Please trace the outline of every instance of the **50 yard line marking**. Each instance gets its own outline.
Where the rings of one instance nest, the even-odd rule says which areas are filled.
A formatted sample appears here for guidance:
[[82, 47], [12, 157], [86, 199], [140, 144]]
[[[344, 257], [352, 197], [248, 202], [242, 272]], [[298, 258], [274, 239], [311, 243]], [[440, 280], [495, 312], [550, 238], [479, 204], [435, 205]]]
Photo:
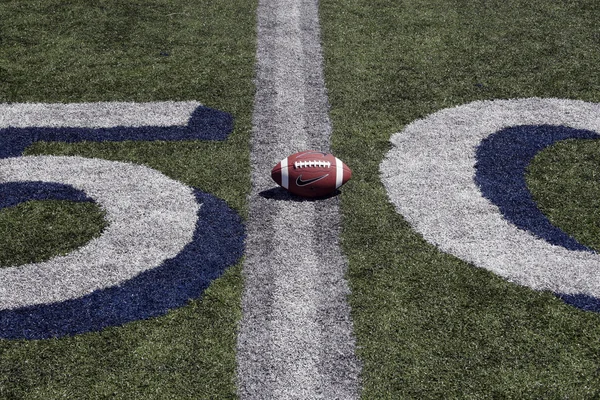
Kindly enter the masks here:
[[340, 214], [337, 197], [319, 201], [298, 201], [282, 196], [265, 196], [264, 192], [276, 186], [270, 179], [270, 170], [279, 160], [292, 153], [307, 149], [328, 150], [331, 131], [322, 68], [317, 0], [259, 0], [258, 17], [257, 70], [252, 143], [252, 187], [244, 269], [245, 289], [242, 302], [243, 314], [238, 337], [238, 393], [242, 399], [302, 398], [349, 399], [358, 398], [360, 365], [354, 354], [355, 345], [349, 308], [346, 301], [349, 291], [345, 278], [347, 265], [339, 247]]

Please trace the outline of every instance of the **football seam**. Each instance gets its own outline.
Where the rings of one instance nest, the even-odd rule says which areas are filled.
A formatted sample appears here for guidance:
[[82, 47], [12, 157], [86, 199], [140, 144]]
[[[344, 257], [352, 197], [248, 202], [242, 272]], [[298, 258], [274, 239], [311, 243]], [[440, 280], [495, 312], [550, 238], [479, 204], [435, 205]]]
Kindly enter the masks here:
[[327, 161], [314, 160], [311, 160], [307, 161], [298, 161], [294, 162], [294, 168], [299, 169], [297, 168], [317, 167], [322, 168], [320, 167], [330, 168], [331, 166], [331, 162]]

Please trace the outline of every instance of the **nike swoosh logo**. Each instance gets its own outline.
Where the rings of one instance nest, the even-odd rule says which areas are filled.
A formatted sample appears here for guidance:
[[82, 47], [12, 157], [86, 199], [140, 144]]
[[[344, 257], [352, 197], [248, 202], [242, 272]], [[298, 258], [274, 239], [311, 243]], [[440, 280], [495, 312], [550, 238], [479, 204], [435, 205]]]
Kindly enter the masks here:
[[296, 185], [299, 186], [306, 186], [325, 178], [328, 176], [329, 176], [329, 174], [325, 174], [325, 175], [316, 178], [305, 180], [303, 180], [301, 174], [296, 180]]

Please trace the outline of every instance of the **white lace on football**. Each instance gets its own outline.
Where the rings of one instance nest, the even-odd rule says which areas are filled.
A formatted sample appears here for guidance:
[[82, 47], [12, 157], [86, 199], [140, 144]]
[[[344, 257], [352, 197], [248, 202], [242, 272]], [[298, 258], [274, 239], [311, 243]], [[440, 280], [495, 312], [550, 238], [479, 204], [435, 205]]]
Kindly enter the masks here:
[[311, 161], [297, 161], [294, 163], [294, 167], [297, 168], [315, 167], [319, 167], [330, 168], [331, 164], [329, 161], [313, 160]]

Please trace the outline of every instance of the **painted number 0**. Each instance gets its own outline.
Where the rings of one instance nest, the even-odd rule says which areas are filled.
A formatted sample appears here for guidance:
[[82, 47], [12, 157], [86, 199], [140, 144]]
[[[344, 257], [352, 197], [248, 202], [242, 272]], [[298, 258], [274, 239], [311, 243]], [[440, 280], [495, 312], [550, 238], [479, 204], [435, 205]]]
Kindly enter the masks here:
[[440, 111], [412, 123], [391, 138], [393, 146], [380, 166], [381, 175], [389, 197], [398, 212], [428, 241], [443, 250], [479, 267], [485, 268], [509, 280], [535, 289], [552, 291], [567, 302], [584, 309], [600, 311], [600, 255], [577, 242], [554, 226], [538, 211], [526, 187], [524, 176], [526, 166], [536, 153], [554, 142], [571, 138], [600, 138], [600, 105], [579, 101], [531, 98], [515, 100], [480, 101]]

